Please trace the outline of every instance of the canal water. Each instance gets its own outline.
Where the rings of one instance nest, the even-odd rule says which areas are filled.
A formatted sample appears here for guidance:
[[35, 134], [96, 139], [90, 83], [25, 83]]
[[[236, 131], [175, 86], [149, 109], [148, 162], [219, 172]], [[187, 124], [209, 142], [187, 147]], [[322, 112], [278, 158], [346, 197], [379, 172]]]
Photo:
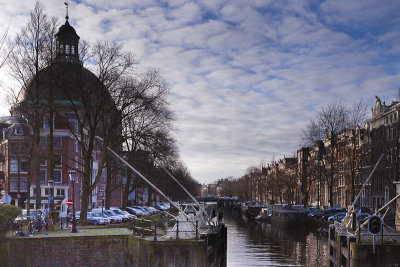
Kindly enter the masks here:
[[328, 265], [328, 252], [327, 235], [319, 232], [298, 231], [298, 229], [284, 229], [274, 224], [262, 223], [258, 223], [243, 216], [238, 212], [225, 210], [224, 215], [224, 222], [228, 229], [227, 264], [228, 267], [235, 266], [313, 266], [323, 267]]

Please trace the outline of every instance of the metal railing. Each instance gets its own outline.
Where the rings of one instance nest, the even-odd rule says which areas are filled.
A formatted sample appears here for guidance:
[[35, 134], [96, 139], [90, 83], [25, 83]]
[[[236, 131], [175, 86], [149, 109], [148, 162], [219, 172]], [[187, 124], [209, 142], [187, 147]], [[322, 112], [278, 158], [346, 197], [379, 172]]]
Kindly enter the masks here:
[[[131, 226], [133, 233], [133, 235], [138, 236], [144, 238], [147, 236], [153, 236], [154, 241], [157, 241], [159, 236], [167, 236], [171, 237], [174, 236], [176, 240], [180, 240], [179, 233], [192, 233], [195, 240], [199, 240], [200, 234], [198, 224], [198, 220], [181, 220], [183, 221], [175, 220], [152, 220], [140, 219], [136, 219], [131, 222]], [[179, 225], [183, 223], [190, 223], [194, 226], [195, 230], [184, 230], [179, 228]], [[177, 228], [173, 229], [175, 225]]]
[[[334, 225], [334, 230], [335, 228], [334, 235], [330, 237], [334, 239], [338, 236], [345, 236], [354, 237], [356, 242], [360, 244], [371, 243], [373, 242], [373, 234], [369, 233], [367, 227], [364, 228], [362, 224], [358, 224], [358, 225], [355, 231], [347, 227], [343, 227], [341, 223], [335, 222]], [[383, 244], [398, 243], [400, 242], [400, 234], [393, 229], [389, 225], [383, 224], [382, 230], [379, 234], [375, 235], [375, 239], [377, 243]]]

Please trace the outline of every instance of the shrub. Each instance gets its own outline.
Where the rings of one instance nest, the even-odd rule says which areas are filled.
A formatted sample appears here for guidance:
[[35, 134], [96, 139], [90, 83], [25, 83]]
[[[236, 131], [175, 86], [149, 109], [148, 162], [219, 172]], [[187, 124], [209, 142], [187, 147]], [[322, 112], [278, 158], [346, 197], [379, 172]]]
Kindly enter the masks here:
[[17, 216], [22, 214], [22, 212], [20, 208], [16, 206], [12, 205], [0, 205], [0, 234], [7, 232], [7, 231], [12, 229], [14, 221]]
[[57, 211], [51, 211], [49, 214], [50, 218], [51, 218], [53, 223], [58, 223], [59, 221], [59, 212]]

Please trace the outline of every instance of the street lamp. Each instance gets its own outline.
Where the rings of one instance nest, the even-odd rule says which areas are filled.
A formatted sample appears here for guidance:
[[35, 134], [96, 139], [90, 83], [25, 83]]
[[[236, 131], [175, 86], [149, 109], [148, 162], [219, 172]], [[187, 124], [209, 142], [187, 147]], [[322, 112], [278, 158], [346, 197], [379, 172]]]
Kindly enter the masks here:
[[77, 233], [78, 232], [76, 224], [75, 207], [75, 195], [74, 186], [76, 179], [76, 175], [77, 175], [75, 170], [71, 170], [67, 173], [69, 173], [69, 177], [72, 183], [72, 191], [73, 189], [72, 196], [73, 217], [72, 224], [72, 228], [71, 232], [73, 233]]
[[102, 205], [102, 214], [104, 210], [104, 190], [102, 187], [100, 190], [101, 195], [100, 193], [101, 197]]

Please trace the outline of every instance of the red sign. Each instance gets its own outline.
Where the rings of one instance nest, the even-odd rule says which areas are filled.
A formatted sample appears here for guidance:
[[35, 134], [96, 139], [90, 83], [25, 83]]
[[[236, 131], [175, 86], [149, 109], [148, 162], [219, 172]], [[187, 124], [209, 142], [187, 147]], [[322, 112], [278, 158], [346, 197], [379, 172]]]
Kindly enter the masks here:
[[72, 200], [68, 200], [67, 203], [68, 206], [72, 206], [73, 205], [73, 201]]

